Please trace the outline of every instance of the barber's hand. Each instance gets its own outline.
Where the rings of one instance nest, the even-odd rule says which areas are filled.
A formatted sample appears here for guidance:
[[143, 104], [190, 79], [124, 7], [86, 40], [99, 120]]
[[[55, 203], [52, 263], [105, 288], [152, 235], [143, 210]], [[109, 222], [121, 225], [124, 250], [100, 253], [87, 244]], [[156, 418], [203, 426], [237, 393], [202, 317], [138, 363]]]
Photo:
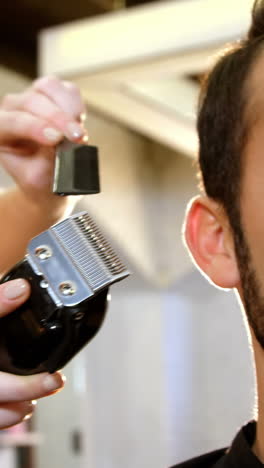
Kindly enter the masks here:
[[[56, 392], [62, 388], [64, 384], [63, 376], [58, 371], [54, 374], [43, 373], [30, 376], [19, 376], [6, 373], [0, 371], [0, 430], [18, 423], [32, 414], [35, 404], [34, 400], [47, 396]], [[30, 285], [23, 279], [18, 279], [7, 282], [0, 285], [0, 317], [4, 316], [19, 307], [30, 295]]]
[[83, 125], [85, 113], [85, 107], [78, 89], [74, 84], [60, 80], [54, 77], [44, 77], [37, 80], [23, 93], [6, 95], [3, 99], [0, 108], [0, 162], [28, 197], [34, 202], [45, 201], [46, 198], [63, 203], [62, 198], [51, 194], [52, 181], [54, 169], [54, 161], [55, 147], [65, 135], [69, 140], [77, 142], [87, 142], [87, 135]]

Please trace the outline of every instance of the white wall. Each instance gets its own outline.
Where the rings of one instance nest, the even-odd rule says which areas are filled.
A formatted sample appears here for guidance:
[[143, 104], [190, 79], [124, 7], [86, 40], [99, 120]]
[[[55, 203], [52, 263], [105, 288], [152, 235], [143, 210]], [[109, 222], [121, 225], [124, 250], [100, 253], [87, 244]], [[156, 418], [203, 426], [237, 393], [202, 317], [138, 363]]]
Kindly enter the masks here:
[[213, 287], [197, 272], [189, 274], [175, 285], [166, 295], [164, 313], [166, 358], [167, 412], [165, 418], [168, 423], [167, 432], [168, 452], [168, 465], [202, 453], [229, 445], [241, 425], [253, 417], [254, 399], [254, 378], [250, 352], [245, 329], [239, 308], [233, 292], [221, 291]]

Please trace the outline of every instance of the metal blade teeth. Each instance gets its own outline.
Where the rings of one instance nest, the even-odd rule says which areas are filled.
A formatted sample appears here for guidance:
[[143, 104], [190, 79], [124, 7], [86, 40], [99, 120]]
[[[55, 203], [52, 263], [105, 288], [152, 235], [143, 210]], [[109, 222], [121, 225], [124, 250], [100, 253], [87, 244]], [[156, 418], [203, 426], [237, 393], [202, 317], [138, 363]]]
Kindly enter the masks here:
[[94, 248], [99, 256], [103, 261], [111, 273], [115, 275], [120, 274], [126, 270], [126, 269], [103, 236], [95, 223], [89, 216], [90, 215], [85, 214], [75, 219], [76, 224], [77, 224], [81, 231], [85, 236]]
[[128, 271], [108, 243], [91, 217], [86, 213], [82, 213], [71, 217], [59, 223], [51, 228], [57, 239], [70, 257], [72, 262], [76, 266], [93, 290], [96, 291], [105, 285], [110, 284], [128, 275]]

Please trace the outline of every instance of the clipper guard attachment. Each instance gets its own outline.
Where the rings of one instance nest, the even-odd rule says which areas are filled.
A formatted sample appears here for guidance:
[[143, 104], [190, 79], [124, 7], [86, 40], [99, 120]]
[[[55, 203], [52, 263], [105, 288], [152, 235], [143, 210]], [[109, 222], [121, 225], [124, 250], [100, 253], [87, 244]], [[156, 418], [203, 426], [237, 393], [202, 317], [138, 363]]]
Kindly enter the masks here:
[[99, 172], [98, 151], [96, 146], [77, 144], [65, 139], [57, 147], [56, 151], [54, 176], [53, 185], [53, 192], [61, 196], [70, 195], [93, 194], [100, 192]]
[[24, 277], [31, 283], [31, 296], [22, 306], [12, 313], [0, 319], [0, 370], [21, 375], [28, 375], [46, 371], [52, 373], [64, 367], [95, 335], [102, 325], [106, 312], [108, 300], [108, 290], [110, 285], [128, 276], [129, 272], [117, 256], [88, 213], [84, 212], [74, 215], [55, 225], [34, 238], [29, 242], [27, 254], [23, 260], [19, 263], [2, 279], [2, 283], [12, 279]]

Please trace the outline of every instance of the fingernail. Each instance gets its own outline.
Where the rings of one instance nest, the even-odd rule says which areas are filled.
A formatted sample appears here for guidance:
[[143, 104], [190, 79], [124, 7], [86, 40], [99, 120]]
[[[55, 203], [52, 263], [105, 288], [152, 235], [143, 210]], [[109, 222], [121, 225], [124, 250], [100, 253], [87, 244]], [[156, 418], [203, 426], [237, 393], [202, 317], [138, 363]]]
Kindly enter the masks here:
[[22, 422], [28, 421], [30, 418], [31, 420], [31, 418], [33, 414], [33, 408], [32, 411], [25, 415], [23, 419], [22, 418]]
[[37, 402], [36, 400], [33, 400], [29, 402], [28, 403], [27, 413], [24, 417], [22, 421], [25, 421], [31, 418], [36, 406]]
[[72, 86], [74, 86], [72, 82], [68, 81], [63, 81], [63, 85], [67, 88], [71, 88], [70, 89], [74, 87]]
[[44, 136], [50, 141], [55, 142], [61, 139], [63, 136], [61, 132], [53, 128], [46, 127], [43, 131]]
[[56, 390], [62, 387], [65, 381], [65, 377], [59, 373], [57, 372], [58, 373], [48, 375], [44, 378], [43, 383], [43, 385], [46, 391], [48, 391], [48, 392]]
[[80, 122], [84, 123], [86, 120], [87, 116], [85, 112], [83, 112], [81, 113], [79, 119], [80, 117]]
[[82, 141], [83, 143], [87, 143], [89, 139], [89, 137], [87, 134], [82, 137]]
[[78, 124], [74, 122], [70, 122], [67, 127], [68, 132], [68, 136], [71, 138], [75, 139], [79, 139], [83, 136], [85, 132], [83, 128]]
[[18, 279], [10, 281], [4, 285], [3, 289], [3, 293], [6, 298], [10, 300], [19, 298], [20, 297], [25, 293], [27, 286], [27, 284], [25, 280], [21, 279]]

